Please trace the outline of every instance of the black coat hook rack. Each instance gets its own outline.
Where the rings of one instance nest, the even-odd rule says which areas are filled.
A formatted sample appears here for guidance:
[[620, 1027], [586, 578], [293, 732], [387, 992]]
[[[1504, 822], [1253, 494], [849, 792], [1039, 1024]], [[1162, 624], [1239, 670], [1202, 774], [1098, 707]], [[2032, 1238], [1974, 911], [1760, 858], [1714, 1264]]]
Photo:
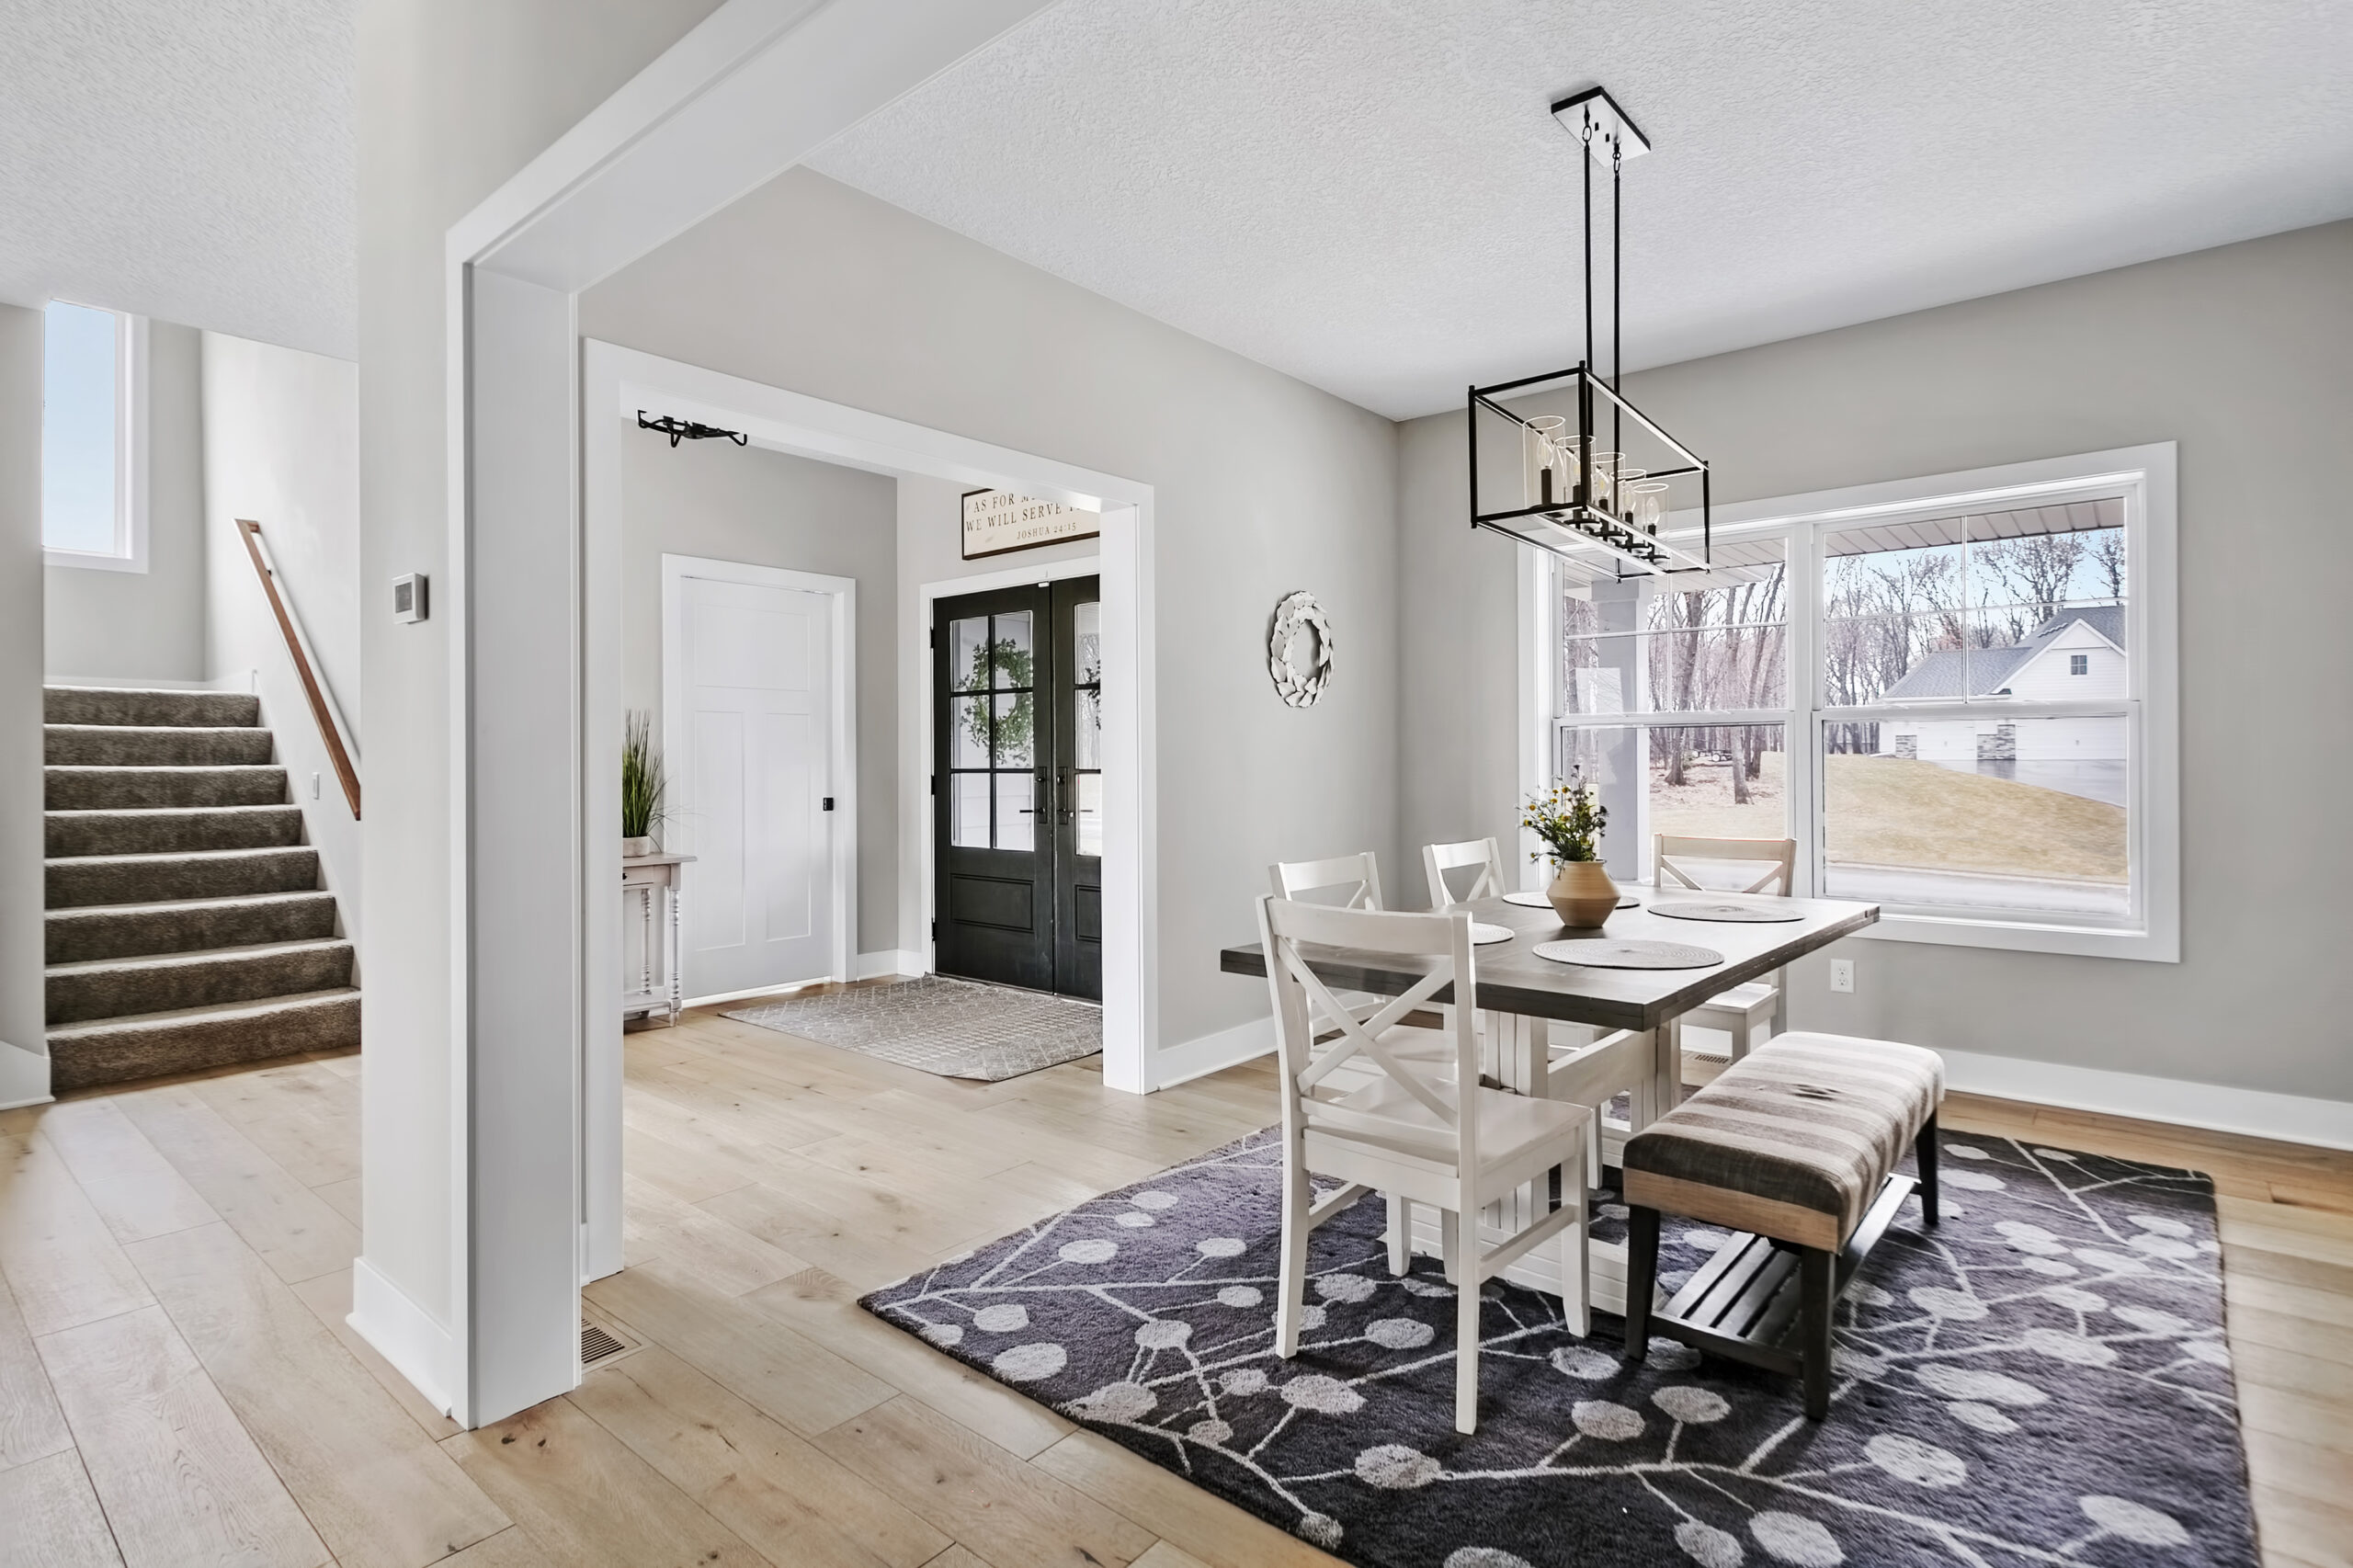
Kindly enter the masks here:
[[670, 416], [651, 420], [642, 408], [637, 415], [637, 427], [665, 434], [673, 449], [683, 440], [729, 439], [741, 448], [748, 445], [747, 434]]

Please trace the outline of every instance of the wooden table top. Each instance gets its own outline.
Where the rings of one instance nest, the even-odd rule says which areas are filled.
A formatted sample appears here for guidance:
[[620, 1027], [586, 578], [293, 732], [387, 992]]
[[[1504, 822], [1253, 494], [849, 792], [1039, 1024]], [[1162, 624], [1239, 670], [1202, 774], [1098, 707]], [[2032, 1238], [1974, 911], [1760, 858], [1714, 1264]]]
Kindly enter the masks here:
[[[1619, 1028], [1648, 1029], [1878, 920], [1878, 905], [1842, 901], [1764, 899], [1709, 892], [1682, 894], [1694, 900], [1769, 903], [1802, 914], [1795, 922], [1706, 922], [1658, 916], [1647, 908], [1651, 890], [1643, 889], [1644, 907], [1618, 910], [1600, 932], [1573, 932], [1563, 928], [1552, 912], [1487, 898], [1468, 905], [1479, 922], [1511, 927], [1515, 938], [1474, 949], [1477, 1006], [1483, 1008]], [[1655, 940], [1709, 949], [1724, 954], [1724, 962], [1705, 968], [1669, 970], [1595, 969], [1537, 957], [1532, 949], [1539, 943], [1596, 938]], [[1428, 972], [1425, 960], [1336, 948], [1310, 948], [1310, 965], [1330, 986], [1388, 994], [1403, 993]], [[1227, 972], [1265, 977], [1267, 965], [1259, 943], [1222, 949], [1221, 968]], [[1452, 1002], [1450, 986], [1432, 1000]]]

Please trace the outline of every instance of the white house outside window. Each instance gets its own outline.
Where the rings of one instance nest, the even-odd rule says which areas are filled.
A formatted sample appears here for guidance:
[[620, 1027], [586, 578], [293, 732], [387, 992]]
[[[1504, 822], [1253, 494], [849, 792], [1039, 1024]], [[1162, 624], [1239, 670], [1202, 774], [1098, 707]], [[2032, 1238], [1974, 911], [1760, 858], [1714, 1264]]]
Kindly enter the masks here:
[[1547, 571], [1535, 681], [1551, 777], [1577, 774], [1597, 784], [1611, 814], [1604, 852], [1620, 881], [1648, 880], [1654, 834], [1797, 838], [1802, 892], [1881, 903], [1880, 937], [2166, 960], [2177, 958], [2178, 843], [2174, 727], [2172, 448], [2168, 445], [1720, 510], [1711, 574], [1620, 579], [1605, 560], [1554, 562]]
[[54, 301], [45, 312], [44, 401], [42, 429], [42, 528], [45, 560], [50, 564], [141, 572], [146, 571], [144, 368], [146, 332], [143, 318]]

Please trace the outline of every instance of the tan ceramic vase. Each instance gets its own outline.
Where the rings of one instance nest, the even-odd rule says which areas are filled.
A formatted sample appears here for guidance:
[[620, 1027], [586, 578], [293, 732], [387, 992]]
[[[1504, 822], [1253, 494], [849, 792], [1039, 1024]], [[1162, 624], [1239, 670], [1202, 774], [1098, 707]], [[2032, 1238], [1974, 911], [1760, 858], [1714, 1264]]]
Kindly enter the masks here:
[[1546, 893], [1564, 926], [1578, 929], [1597, 929], [1602, 927], [1618, 904], [1620, 893], [1601, 861], [1566, 861], [1557, 863], [1557, 874]]

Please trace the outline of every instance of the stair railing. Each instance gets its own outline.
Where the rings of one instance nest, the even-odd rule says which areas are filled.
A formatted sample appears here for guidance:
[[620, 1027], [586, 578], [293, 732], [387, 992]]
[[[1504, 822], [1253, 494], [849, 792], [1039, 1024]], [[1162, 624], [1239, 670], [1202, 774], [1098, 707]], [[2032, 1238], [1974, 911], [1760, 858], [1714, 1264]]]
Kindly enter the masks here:
[[355, 821], [360, 817], [361, 786], [353, 752], [347, 739], [349, 732], [319, 675], [309, 643], [288, 600], [279, 591], [277, 574], [258, 522], [240, 518], [236, 524], [284, 639], [315, 722]]

